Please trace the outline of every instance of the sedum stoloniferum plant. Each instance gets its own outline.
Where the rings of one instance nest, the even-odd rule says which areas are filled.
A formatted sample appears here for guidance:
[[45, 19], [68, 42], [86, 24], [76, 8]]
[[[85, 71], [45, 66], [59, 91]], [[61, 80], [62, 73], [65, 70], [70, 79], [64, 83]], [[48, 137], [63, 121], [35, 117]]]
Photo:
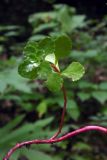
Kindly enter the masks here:
[[77, 135], [80, 133], [92, 130], [96, 130], [101, 132], [107, 134], [107, 129], [103, 127], [97, 126], [86, 126], [82, 128], [76, 130], [58, 138], [57, 139], [58, 136], [61, 132], [64, 120], [65, 111], [66, 111], [67, 102], [66, 91], [64, 85], [64, 78], [68, 78], [72, 81], [76, 81], [78, 80], [84, 75], [85, 71], [83, 66], [78, 62], [73, 62], [66, 67], [63, 71], [60, 71], [60, 67], [59, 66], [58, 61], [60, 58], [64, 58], [70, 54], [71, 48], [71, 42], [70, 38], [66, 35], [60, 35], [56, 37], [47, 37], [40, 41], [39, 42], [29, 41], [26, 45], [23, 52], [24, 56], [24, 57], [21, 64], [19, 65], [18, 70], [19, 74], [23, 77], [28, 78], [33, 80], [34, 79], [38, 78], [44, 80], [44, 83], [50, 91], [55, 92], [62, 90], [64, 99], [64, 104], [60, 122], [58, 130], [51, 138], [42, 140], [37, 140], [37, 139], [29, 141], [25, 141], [20, 143], [18, 143], [11, 149], [9, 151], [3, 160], [9, 160], [10, 156], [14, 153], [13, 152], [20, 148], [24, 146], [28, 146], [32, 144], [42, 144], [46, 143], [46, 144], [59, 142], [67, 139]]

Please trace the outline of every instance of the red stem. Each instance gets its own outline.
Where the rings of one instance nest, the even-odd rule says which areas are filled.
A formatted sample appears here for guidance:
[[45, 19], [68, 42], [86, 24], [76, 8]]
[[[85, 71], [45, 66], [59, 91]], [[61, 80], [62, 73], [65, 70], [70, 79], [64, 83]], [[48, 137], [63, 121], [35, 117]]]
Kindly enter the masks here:
[[[58, 131], [49, 139], [55, 139], [61, 132], [63, 126], [65, 113], [66, 112], [67, 100], [66, 91], [64, 86], [63, 84], [62, 89], [64, 100], [64, 104], [62, 113], [61, 118], [61, 119]], [[60, 74], [60, 72], [58, 68], [53, 64], [51, 64], [51, 65], [55, 72], [56, 72]]]
[[61, 119], [58, 131], [56, 131], [58, 132], [54, 134], [56, 135], [54, 135], [49, 139], [55, 139], [61, 132], [63, 126], [65, 113], [66, 111], [67, 102], [66, 91], [64, 87], [65, 86], [62, 86], [62, 90], [64, 97], [64, 105], [61, 117]]
[[38, 140], [25, 141], [25, 142], [18, 143], [11, 149], [10, 150], [7, 154], [3, 159], [4, 160], [9, 160], [10, 156], [18, 149], [24, 146], [25, 146], [29, 145], [28, 146], [32, 144], [49, 144], [53, 143], [60, 142], [69, 138], [72, 138], [74, 136], [78, 135], [78, 134], [93, 130], [99, 131], [99, 132], [107, 134], [107, 128], [102, 127], [98, 126], [87, 126], [82, 128], [81, 128], [69, 133], [68, 133], [65, 135], [59, 138], [52, 139]]

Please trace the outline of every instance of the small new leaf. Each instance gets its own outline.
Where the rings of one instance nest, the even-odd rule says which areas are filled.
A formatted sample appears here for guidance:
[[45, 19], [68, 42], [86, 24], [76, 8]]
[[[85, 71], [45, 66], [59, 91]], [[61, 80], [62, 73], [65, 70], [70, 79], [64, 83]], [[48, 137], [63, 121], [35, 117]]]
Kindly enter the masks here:
[[63, 83], [63, 78], [57, 73], [53, 73], [49, 75], [47, 81], [45, 82], [47, 87], [48, 87], [49, 90], [53, 92], [57, 92], [60, 91], [61, 88]]
[[71, 78], [73, 82], [74, 81], [77, 81], [78, 80], [84, 75], [85, 71], [84, 67], [78, 62], [72, 62], [62, 73], [62, 75], [68, 78]]
[[65, 57], [69, 55], [71, 50], [71, 42], [70, 38], [66, 35], [62, 35], [58, 37], [55, 41], [55, 54], [57, 58], [61, 58]]

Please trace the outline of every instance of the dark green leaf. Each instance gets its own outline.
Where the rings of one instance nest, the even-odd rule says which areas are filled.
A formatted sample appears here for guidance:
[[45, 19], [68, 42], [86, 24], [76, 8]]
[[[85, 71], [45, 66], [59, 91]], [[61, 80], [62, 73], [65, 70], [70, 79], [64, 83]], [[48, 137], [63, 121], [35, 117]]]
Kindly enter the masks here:
[[80, 114], [80, 112], [76, 102], [73, 100], [68, 100], [67, 107], [67, 112], [71, 118], [74, 118], [72, 119], [77, 120], [79, 118]]
[[39, 48], [42, 52], [43, 50], [43, 54], [48, 55], [48, 54], [52, 54], [54, 52], [55, 46], [54, 41], [51, 39], [53, 38], [47, 37], [45, 38], [39, 42]]
[[44, 62], [41, 63], [38, 70], [38, 76], [41, 78], [45, 78], [46, 79], [51, 72], [52, 74], [52, 70], [49, 62], [44, 61]]
[[2, 135], [8, 132], [19, 124], [22, 120], [24, 116], [25, 115], [22, 115], [15, 118], [15, 119], [10, 122], [12, 123], [9, 123], [3, 127], [1, 128], [0, 129], [0, 138], [2, 138]]
[[25, 56], [31, 55], [32, 54], [36, 54], [38, 51], [38, 44], [37, 43], [33, 41], [29, 41], [24, 48], [24, 51], [23, 52]]
[[62, 73], [63, 76], [67, 77], [72, 79], [72, 81], [76, 81], [80, 79], [83, 75], [85, 72], [84, 68], [80, 63], [76, 62], [72, 62]]
[[39, 61], [43, 60], [44, 56], [42, 55], [44, 55], [42, 51], [38, 48], [38, 43], [37, 43], [33, 41], [29, 41], [26, 45], [23, 52], [26, 59], [28, 59], [30, 61], [36, 61], [34, 62]]
[[81, 100], [82, 101], [84, 101], [90, 99], [91, 96], [90, 93], [84, 92], [80, 92], [79, 91], [78, 96]]
[[37, 63], [33, 62], [33, 63], [27, 60], [26, 60], [20, 64], [18, 68], [18, 71], [21, 76], [25, 78], [34, 79], [37, 77], [37, 74], [39, 63]]
[[107, 100], [107, 92], [105, 91], [94, 91], [93, 93], [92, 91], [92, 96], [101, 103], [104, 104]]
[[98, 85], [94, 83], [88, 81], [82, 80], [83, 81], [79, 81], [78, 84], [79, 88], [82, 89], [86, 89], [91, 90], [89, 89], [93, 90], [97, 90], [98, 89]]
[[90, 145], [82, 142], [77, 142], [73, 147], [74, 150], [77, 150], [79, 147], [80, 150], [91, 151], [92, 149]]
[[71, 42], [70, 38], [66, 35], [62, 35], [58, 37], [55, 41], [55, 54], [57, 58], [62, 58], [69, 55], [71, 50]]

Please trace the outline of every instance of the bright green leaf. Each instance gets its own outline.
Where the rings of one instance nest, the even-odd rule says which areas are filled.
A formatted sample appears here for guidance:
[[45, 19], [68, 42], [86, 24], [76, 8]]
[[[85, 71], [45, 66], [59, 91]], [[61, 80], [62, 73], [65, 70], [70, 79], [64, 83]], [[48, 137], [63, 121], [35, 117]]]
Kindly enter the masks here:
[[84, 68], [80, 63], [76, 62], [72, 62], [62, 73], [63, 76], [67, 77], [72, 79], [72, 81], [76, 81], [80, 79], [83, 75], [85, 72]]
[[48, 54], [45, 58], [45, 60], [54, 64], [55, 64], [55, 61], [56, 59], [54, 54]]
[[47, 78], [48, 78], [46, 82], [46, 85], [50, 91], [55, 92], [60, 91], [61, 87], [62, 87], [63, 81], [62, 77], [57, 73], [52, 73], [54, 74], [50, 74]]
[[62, 35], [58, 37], [57, 38], [55, 41], [55, 54], [57, 58], [62, 58], [69, 55], [71, 50], [71, 42], [70, 38], [66, 35]]
[[45, 112], [46, 114], [48, 107], [47, 102], [48, 101], [44, 100], [43, 101], [39, 103], [39, 104], [36, 108], [36, 109], [38, 112], [41, 117]]

